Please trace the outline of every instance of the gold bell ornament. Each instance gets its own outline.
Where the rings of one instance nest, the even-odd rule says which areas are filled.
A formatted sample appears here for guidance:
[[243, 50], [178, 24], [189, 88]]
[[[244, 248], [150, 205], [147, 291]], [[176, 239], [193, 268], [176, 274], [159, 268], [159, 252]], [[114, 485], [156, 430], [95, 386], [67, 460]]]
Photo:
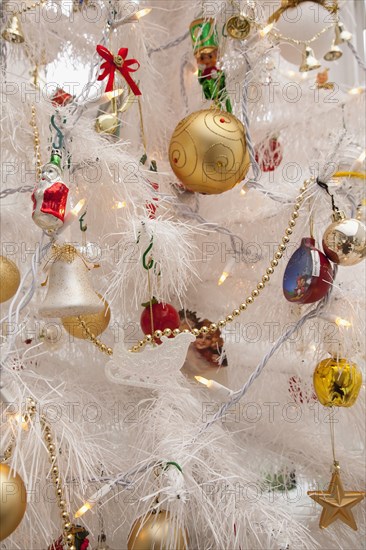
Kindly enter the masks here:
[[24, 36], [20, 21], [18, 15], [14, 12], [10, 17], [5, 28], [2, 33], [2, 37], [7, 41], [14, 44], [19, 44], [24, 42]]
[[304, 49], [302, 61], [301, 65], [299, 69], [300, 72], [307, 72], [316, 69], [320, 68], [321, 66], [317, 59], [316, 58], [313, 50], [310, 46], [306, 45]]
[[230, 17], [226, 23], [226, 30], [229, 36], [234, 39], [239, 40], [245, 40], [249, 36], [251, 29], [251, 25], [249, 19], [244, 16], [240, 14]]
[[92, 314], [101, 312], [104, 308], [103, 303], [93, 289], [89, 280], [88, 273], [89, 269], [84, 259], [73, 246], [66, 244], [62, 246], [54, 245], [50, 261], [52, 262], [48, 278], [48, 289], [47, 294], [39, 310], [40, 315], [47, 317], [61, 318], [66, 317]]
[[219, 194], [232, 188], [243, 180], [249, 169], [250, 165], [249, 154], [246, 142], [245, 128], [239, 119], [230, 113], [221, 111], [217, 107], [192, 113], [179, 122], [172, 135], [169, 148], [169, 159], [173, 172], [188, 190], [204, 194]]
[[357, 365], [343, 358], [330, 358], [322, 361], [316, 366], [313, 377], [314, 388], [319, 401], [324, 406], [351, 407], [355, 402], [358, 396], [362, 383], [362, 375]]
[[[107, 301], [103, 299], [101, 295], [96, 293], [103, 305], [103, 311], [96, 313], [82, 316], [82, 319], [88, 328], [96, 337], [105, 331], [109, 324], [111, 316], [111, 313], [109, 305]], [[69, 317], [65, 317], [61, 319], [63, 326], [68, 333], [74, 337], [81, 339], [88, 339], [88, 335], [82, 327], [79, 320], [74, 316]]]
[[338, 21], [335, 27], [335, 42], [334, 40], [335, 45], [339, 45], [343, 43], [348, 42], [352, 39], [352, 35], [349, 31], [345, 30], [343, 23], [342, 23]]
[[20, 282], [20, 273], [15, 263], [3, 256], [0, 256], [0, 303], [5, 302], [14, 296], [18, 289]]
[[186, 550], [188, 545], [188, 540], [187, 533], [175, 523], [168, 511], [162, 510], [159, 511], [153, 510], [145, 516], [138, 518], [134, 523], [129, 534], [127, 546], [128, 550]]
[[323, 236], [323, 248], [325, 253], [331, 261], [339, 265], [346, 266], [352, 266], [357, 264], [366, 258], [366, 225], [359, 220], [354, 218], [346, 218], [345, 214], [341, 211], [336, 211], [333, 216], [333, 222], [326, 230]]
[[335, 39], [332, 44], [331, 49], [324, 55], [324, 59], [327, 61], [333, 61], [338, 60], [341, 56], [342, 58], [343, 53], [339, 46], [335, 44]]
[[0, 541], [2, 541], [8, 537], [19, 525], [23, 517], [26, 510], [27, 500], [27, 495], [24, 483], [20, 476], [6, 464], [2, 463], [0, 466], [0, 486], [1, 491], [0, 512]]

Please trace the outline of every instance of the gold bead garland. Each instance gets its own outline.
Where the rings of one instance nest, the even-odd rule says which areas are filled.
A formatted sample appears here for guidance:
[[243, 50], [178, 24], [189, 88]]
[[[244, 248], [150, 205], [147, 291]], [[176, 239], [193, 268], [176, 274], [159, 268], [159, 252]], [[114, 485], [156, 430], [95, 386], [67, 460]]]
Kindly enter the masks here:
[[[153, 334], [146, 334], [143, 339], [138, 341], [129, 351], [134, 352], [138, 352], [148, 344], [152, 344], [155, 339], [161, 339], [162, 335], [175, 337], [182, 333], [190, 333], [197, 337], [202, 334], [215, 333], [218, 328], [224, 328], [226, 324], [230, 323], [250, 306], [265, 287], [283, 255], [283, 253], [286, 249], [299, 215], [299, 211], [304, 200], [305, 194], [309, 185], [315, 181], [314, 176], [309, 179], [305, 180], [296, 199], [295, 205], [286, 229], [277, 250], [274, 254], [269, 266], [267, 267], [266, 272], [248, 297], [235, 309], [223, 319], [220, 320], [216, 323], [212, 323], [209, 327], [204, 326], [199, 329], [195, 328], [191, 330], [187, 329], [181, 330], [178, 328], [173, 330], [167, 327], [164, 331], [159, 330], [155, 330]], [[105, 353], [109, 356], [113, 356], [113, 350], [104, 344], [90, 331], [80, 316], [78, 320], [87, 334], [89, 339], [101, 352]]]
[[305, 181], [300, 189], [300, 194], [297, 196], [295, 205], [283, 237], [281, 242], [270, 263], [270, 266], [266, 269], [266, 273], [262, 277], [262, 281], [257, 284], [255, 289], [252, 290], [251, 295], [246, 298], [245, 302], [241, 303], [238, 308], [235, 309], [223, 319], [219, 320], [218, 323], [212, 323], [209, 327], [204, 326], [199, 329], [195, 328], [191, 330], [185, 328], [182, 332], [179, 328], [174, 330], [167, 329], [163, 332], [158, 330], [152, 335], [147, 335], [129, 350], [133, 352], [138, 352], [154, 339], [159, 338], [169, 330], [169, 334], [176, 336], [181, 333], [190, 333], [197, 337], [202, 334], [212, 333], [216, 332], [217, 328], [224, 328], [226, 324], [230, 323], [244, 311], [247, 309], [248, 305], [252, 304], [264, 288], [265, 284], [269, 282], [270, 278], [278, 264], [289, 241], [289, 236], [293, 234], [293, 229], [299, 216], [298, 212], [302, 204], [308, 185], [314, 181], [314, 177]]
[[41, 426], [43, 430], [43, 436], [49, 455], [49, 459], [52, 465], [51, 472], [53, 482], [63, 525], [63, 533], [64, 543], [67, 544], [70, 550], [76, 550], [75, 543], [75, 536], [72, 531], [73, 527], [72, 523], [70, 521], [70, 516], [67, 507], [67, 503], [64, 497], [63, 485], [59, 470], [57, 454], [56, 453], [56, 448], [50, 426], [45, 415], [41, 415], [40, 420]]
[[[69, 550], [76, 550], [75, 541], [75, 536], [73, 532], [74, 525], [70, 521], [70, 516], [67, 510], [67, 504], [64, 498], [64, 493], [59, 471], [56, 449], [51, 429], [45, 415], [40, 415], [40, 422], [43, 432], [43, 436], [49, 456], [52, 467], [51, 469], [52, 479], [55, 489], [56, 496], [60, 510], [61, 517], [63, 524], [63, 535], [64, 541], [68, 546]], [[37, 410], [36, 403], [32, 398], [27, 398], [27, 410], [22, 416], [22, 421], [27, 422], [33, 418]], [[9, 443], [4, 453], [4, 457], [2, 461], [3, 463], [11, 457], [16, 441], [15, 436], [12, 435]]]
[[31, 109], [32, 113], [30, 124], [31, 124], [33, 131], [34, 144], [34, 148], [36, 167], [37, 181], [39, 181], [41, 174], [41, 168], [42, 166], [40, 150], [40, 144], [39, 131], [37, 126], [36, 115], [36, 109], [33, 104]]

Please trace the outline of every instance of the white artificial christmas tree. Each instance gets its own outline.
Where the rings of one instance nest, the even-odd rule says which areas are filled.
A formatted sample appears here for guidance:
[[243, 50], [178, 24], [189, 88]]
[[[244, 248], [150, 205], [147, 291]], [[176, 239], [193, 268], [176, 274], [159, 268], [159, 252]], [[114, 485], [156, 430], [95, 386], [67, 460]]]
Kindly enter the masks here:
[[[362, 549], [364, 542], [364, 426], [365, 294], [365, 107], [361, 1], [155, 0], [13, 0], [2, 4], [1, 293], [1, 548], [35, 550], [52, 548], [153, 550]], [[346, 218], [325, 243], [322, 236], [341, 210]], [[314, 239], [300, 260], [288, 263], [303, 239]], [[297, 284], [285, 298], [284, 278]], [[328, 358], [327, 364], [312, 383], [315, 368]], [[330, 484], [331, 478], [342, 482], [345, 493]], [[27, 502], [21, 484], [14, 481], [15, 471], [24, 482]]]

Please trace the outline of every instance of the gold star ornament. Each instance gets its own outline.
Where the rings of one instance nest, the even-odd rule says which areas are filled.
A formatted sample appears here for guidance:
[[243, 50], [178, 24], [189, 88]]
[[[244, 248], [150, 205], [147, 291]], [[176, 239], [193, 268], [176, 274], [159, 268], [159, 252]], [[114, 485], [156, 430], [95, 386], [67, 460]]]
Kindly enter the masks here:
[[353, 529], [357, 531], [357, 526], [351, 509], [364, 499], [366, 492], [358, 491], [344, 491], [340, 476], [340, 470], [338, 465], [335, 468], [327, 491], [308, 491], [308, 495], [316, 502], [322, 506], [323, 508], [319, 524], [320, 528], [326, 528], [338, 519]]

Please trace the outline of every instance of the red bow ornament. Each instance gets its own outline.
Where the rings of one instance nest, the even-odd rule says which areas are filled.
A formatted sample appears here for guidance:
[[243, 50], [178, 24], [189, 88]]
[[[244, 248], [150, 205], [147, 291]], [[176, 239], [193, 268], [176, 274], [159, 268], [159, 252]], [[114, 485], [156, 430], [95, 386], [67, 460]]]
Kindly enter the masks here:
[[135, 96], [141, 95], [141, 92], [136, 84], [131, 77], [130, 73], [137, 71], [141, 64], [135, 59], [127, 59], [128, 48], [120, 48], [117, 55], [113, 55], [108, 49], [101, 45], [97, 45], [96, 49], [98, 53], [105, 61], [101, 66], [103, 73], [98, 76], [97, 80], [100, 81], [104, 79], [108, 76], [108, 82], [105, 90], [106, 92], [113, 91], [114, 87], [114, 79], [116, 69], [122, 75], [131, 89]]

